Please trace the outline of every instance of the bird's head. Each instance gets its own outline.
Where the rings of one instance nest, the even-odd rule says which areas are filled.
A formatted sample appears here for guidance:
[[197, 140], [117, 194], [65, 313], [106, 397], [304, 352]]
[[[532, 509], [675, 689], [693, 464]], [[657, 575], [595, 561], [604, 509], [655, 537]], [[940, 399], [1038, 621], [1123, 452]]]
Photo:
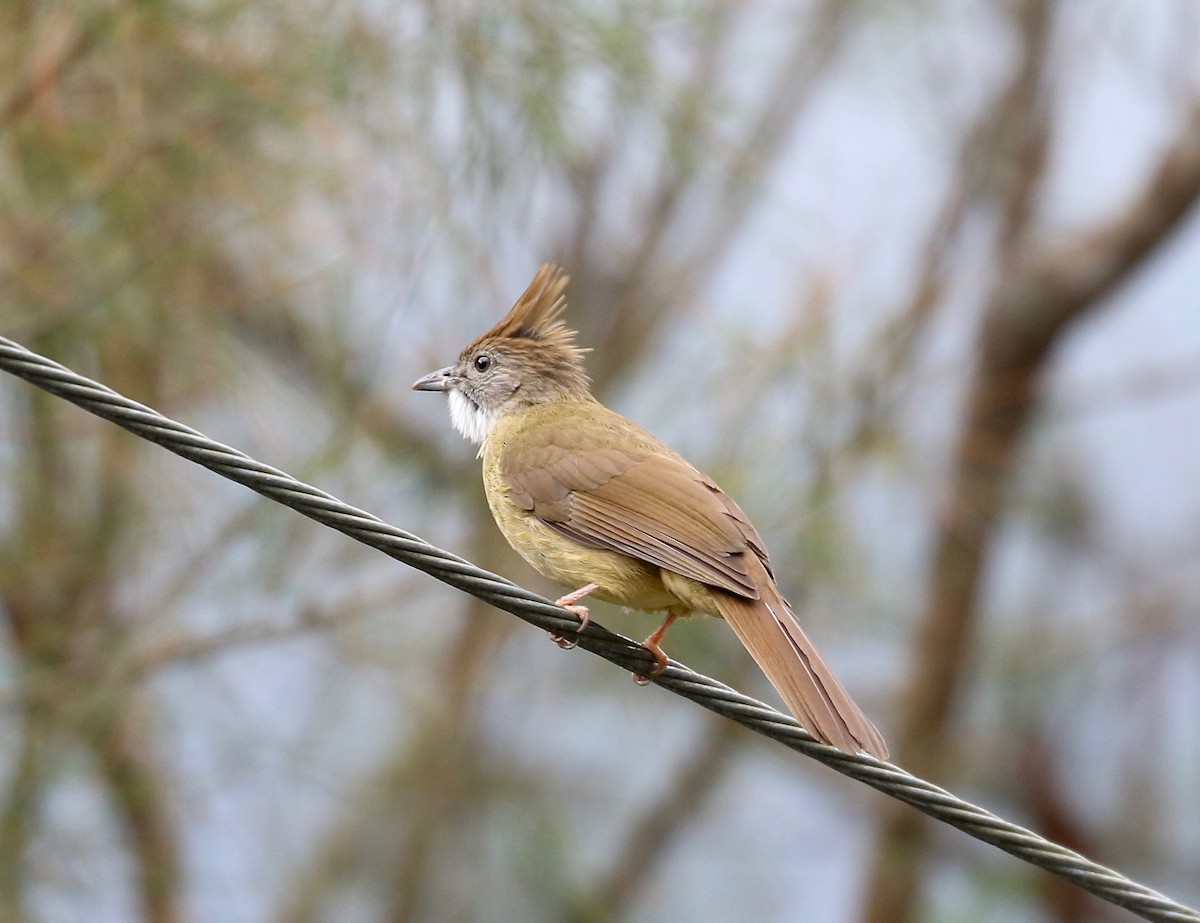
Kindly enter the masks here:
[[535, 404], [589, 397], [588, 380], [581, 357], [587, 350], [575, 346], [576, 333], [559, 319], [566, 306], [565, 290], [568, 278], [559, 267], [547, 263], [540, 268], [530, 285], [506, 316], [496, 325], [465, 348], [454, 365], [426, 374], [412, 385], [414, 391], [444, 391], [448, 397], [452, 424], [462, 435], [476, 443], [481, 443], [497, 420]]

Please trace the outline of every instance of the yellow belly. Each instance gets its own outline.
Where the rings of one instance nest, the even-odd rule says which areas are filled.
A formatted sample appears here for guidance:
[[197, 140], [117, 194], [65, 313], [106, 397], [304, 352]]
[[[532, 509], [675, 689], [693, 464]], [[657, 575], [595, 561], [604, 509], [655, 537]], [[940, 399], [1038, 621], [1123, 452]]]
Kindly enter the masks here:
[[600, 587], [589, 595], [611, 603], [649, 611], [685, 607], [681, 600], [666, 588], [658, 567], [617, 552], [587, 547], [560, 534], [528, 512], [511, 503], [503, 486], [493, 489], [484, 482], [489, 504], [497, 524], [508, 543], [538, 572], [568, 589], [575, 589], [594, 582]]

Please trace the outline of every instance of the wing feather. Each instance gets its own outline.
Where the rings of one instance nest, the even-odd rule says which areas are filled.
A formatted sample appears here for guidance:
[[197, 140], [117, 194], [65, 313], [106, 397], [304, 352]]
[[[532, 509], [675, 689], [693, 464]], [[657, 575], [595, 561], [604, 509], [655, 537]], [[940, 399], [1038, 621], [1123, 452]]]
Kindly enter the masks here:
[[677, 457], [661, 453], [600, 447], [583, 448], [572, 435], [543, 430], [525, 435], [520, 445], [506, 447], [500, 469], [513, 501], [562, 534], [591, 547], [612, 549], [682, 575], [754, 599], [758, 589], [747, 573], [742, 557], [750, 542], [738, 521], [742, 511], [730, 512], [732, 502], [693, 467]]

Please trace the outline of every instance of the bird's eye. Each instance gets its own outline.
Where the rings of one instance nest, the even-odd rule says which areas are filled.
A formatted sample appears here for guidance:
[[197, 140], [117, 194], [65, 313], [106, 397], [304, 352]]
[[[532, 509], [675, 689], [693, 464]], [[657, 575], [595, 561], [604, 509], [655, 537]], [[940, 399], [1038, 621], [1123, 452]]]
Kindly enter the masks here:
[[484, 372], [488, 370], [492, 363], [491, 357], [485, 354], [481, 354], [476, 357], [474, 361], [474, 366], [478, 372]]

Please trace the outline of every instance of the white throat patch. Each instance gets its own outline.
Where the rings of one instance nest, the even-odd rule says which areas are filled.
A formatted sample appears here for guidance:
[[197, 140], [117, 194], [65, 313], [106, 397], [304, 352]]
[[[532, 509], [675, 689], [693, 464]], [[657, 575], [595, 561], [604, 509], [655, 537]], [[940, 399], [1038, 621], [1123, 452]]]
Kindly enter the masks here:
[[493, 417], [456, 389], [451, 389], [447, 394], [452, 424], [457, 431], [472, 442], [478, 444], [483, 442], [494, 422]]

